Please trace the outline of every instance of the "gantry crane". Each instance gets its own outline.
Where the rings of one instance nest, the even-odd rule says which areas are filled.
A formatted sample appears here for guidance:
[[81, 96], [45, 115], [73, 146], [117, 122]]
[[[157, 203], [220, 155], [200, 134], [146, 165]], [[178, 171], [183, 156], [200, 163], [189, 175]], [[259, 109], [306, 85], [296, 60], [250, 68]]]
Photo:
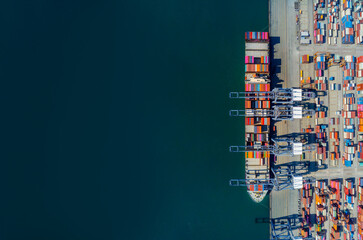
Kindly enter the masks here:
[[271, 109], [256, 109], [234, 110], [230, 110], [229, 114], [230, 116], [247, 117], [270, 117], [274, 120], [289, 120], [300, 119], [303, 117], [311, 117], [314, 115], [315, 111], [310, 109], [303, 109], [303, 107], [294, 106], [288, 105], [276, 105]]
[[275, 143], [272, 145], [264, 145], [255, 143], [254, 145], [250, 146], [230, 146], [229, 151], [232, 152], [272, 152], [270, 153], [276, 156], [295, 156], [300, 155], [304, 152], [314, 151], [316, 149], [316, 145], [314, 144], [304, 144], [300, 141], [294, 141], [290, 139], [284, 138], [280, 138], [282, 139], [273, 139], [271, 140]]
[[253, 178], [241, 179], [232, 179], [229, 181], [229, 185], [235, 187], [247, 187], [251, 185], [263, 185], [263, 190], [272, 190], [276, 191], [297, 189], [301, 189], [303, 186], [303, 184], [310, 184], [315, 183], [316, 179], [314, 177], [295, 175], [292, 172], [292, 166], [285, 165], [287, 166], [281, 166], [276, 169], [270, 168], [273, 174], [273, 178], [259, 178], [251, 179]]
[[272, 100], [273, 103], [281, 104], [286, 103], [291, 104], [295, 102], [299, 102], [307, 100], [314, 99], [316, 96], [314, 92], [306, 91], [301, 90], [303, 89], [285, 88], [276, 88], [271, 91], [261, 92], [257, 91], [251, 92], [230, 92], [229, 96], [230, 98], [249, 99], [267, 99]]

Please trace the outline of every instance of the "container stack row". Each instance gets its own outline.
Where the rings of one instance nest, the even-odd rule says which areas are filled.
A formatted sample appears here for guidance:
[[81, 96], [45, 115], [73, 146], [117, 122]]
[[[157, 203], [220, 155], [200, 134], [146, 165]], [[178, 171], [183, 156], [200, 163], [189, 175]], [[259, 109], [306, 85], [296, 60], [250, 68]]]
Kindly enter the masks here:
[[248, 73], [254, 72], [255, 73], [265, 73], [269, 72], [269, 64], [245, 64], [245, 72]]
[[357, 217], [358, 229], [358, 240], [363, 240], [363, 178], [359, 178], [358, 187], [358, 209], [357, 207], [358, 213]]
[[316, 188], [316, 194], [315, 198], [316, 206], [316, 210], [315, 229], [317, 233], [317, 235], [323, 235], [325, 231], [323, 228], [325, 227], [325, 223], [327, 219], [327, 208], [328, 210], [327, 201], [327, 189], [326, 182], [323, 180], [318, 180], [320, 181], [316, 181], [315, 190]]
[[345, 62], [346, 62], [343, 68], [343, 80], [353, 80], [355, 76], [356, 70], [356, 58], [354, 56], [348, 55], [350, 56], [345, 56]]
[[261, 42], [259, 41], [264, 41], [268, 42], [269, 40], [269, 33], [267, 32], [246, 32], [245, 35], [245, 40], [248, 41], [256, 41], [254, 40]]
[[302, 224], [303, 225], [302, 229], [306, 228], [304, 227], [310, 228], [312, 224], [310, 212], [310, 210], [313, 199], [314, 190], [312, 184], [304, 184], [302, 189], [301, 190], [302, 208], [301, 207], [302, 213], [302, 219], [303, 217]]
[[354, 14], [353, 14], [355, 21], [355, 30], [356, 36], [355, 40], [356, 44], [363, 44], [363, 18], [362, 5], [363, 3], [360, 1], [355, 1], [353, 5], [354, 5]]
[[354, 29], [352, 13], [353, 9], [352, 1], [350, 0], [343, 0], [342, 6], [341, 9], [341, 17], [342, 17], [341, 21], [342, 27], [341, 26], [342, 32], [342, 43], [345, 44], [354, 44]]
[[326, 14], [325, 11], [325, 0], [315, 0], [314, 3], [314, 43], [320, 44], [325, 42], [326, 32], [326, 26], [324, 22], [323, 23]]
[[270, 101], [257, 101], [259, 100], [253, 101], [249, 100], [245, 100], [245, 108], [252, 109], [267, 109], [271, 108], [271, 106]]
[[255, 56], [245, 56], [245, 64], [268, 64], [270, 63], [269, 56], [253, 57]]
[[[330, 158], [331, 164], [332, 166], [336, 166], [338, 165], [338, 161], [340, 158], [340, 153], [339, 148], [340, 144], [339, 137], [339, 131], [336, 131], [335, 128], [332, 128], [332, 131], [329, 132], [329, 136], [331, 145], [330, 152]], [[335, 121], [330, 121], [333, 123], [330, 125], [334, 125]], [[334, 119], [333, 117], [332, 119]], [[337, 119], [339, 119], [338, 117]]]
[[316, 77], [321, 80], [326, 78], [321, 78], [322, 77], [324, 76], [324, 71], [326, 68], [326, 63], [325, 55], [314, 56], [314, 68]]
[[249, 191], [262, 191], [266, 190], [265, 187], [265, 185], [261, 185], [253, 184], [254, 185], [249, 185]]
[[[358, 82], [359, 82], [363, 81], [363, 56], [359, 56], [358, 58], [357, 56], [357, 67], [356, 65], [357, 71], [356, 75]], [[358, 92], [358, 94], [363, 93], [363, 92]], [[363, 89], [359, 90], [357, 91], [362, 91]]]
[[339, 27], [338, 21], [339, 17], [339, 1], [337, 0], [328, 0], [328, 5], [327, 3], [328, 11], [328, 17], [327, 15], [328, 23], [328, 28], [327, 26], [328, 34], [328, 44], [332, 44], [336, 45], [337, 44], [337, 40]]
[[343, 136], [344, 146], [344, 151], [342, 159], [344, 165], [348, 167], [352, 166], [355, 155], [354, 138], [355, 130], [354, 126], [355, 110], [353, 109], [353, 105], [355, 102], [354, 94], [352, 93], [347, 93], [343, 95], [343, 111], [344, 123]]
[[317, 125], [315, 126], [316, 138], [320, 140], [318, 145], [317, 148], [316, 154], [316, 158], [319, 162], [320, 163], [324, 161], [326, 161], [328, 151], [327, 150], [327, 135], [328, 125], [322, 124], [321, 125]]
[[338, 230], [338, 225], [341, 218], [341, 213], [340, 215], [341, 208], [341, 204], [340, 200], [341, 196], [340, 197], [341, 191], [341, 185], [339, 180], [330, 180], [330, 192], [329, 196], [330, 200], [330, 215], [331, 225], [333, 230], [331, 232], [333, 233], [332, 238], [334, 239], [339, 238], [340, 234]]
[[354, 203], [355, 191], [354, 184], [354, 180], [352, 179], [345, 179], [344, 184], [344, 199], [347, 204], [348, 204], [348, 208], [352, 209], [353, 211]]
[[355, 192], [355, 184], [354, 179], [345, 179], [344, 182], [344, 189], [343, 193], [346, 206], [344, 210], [342, 212], [342, 216], [341, 220], [343, 221], [344, 237], [346, 239], [354, 239], [354, 230], [355, 232], [354, 225], [354, 221], [351, 216], [354, 209], [355, 197], [356, 193]]

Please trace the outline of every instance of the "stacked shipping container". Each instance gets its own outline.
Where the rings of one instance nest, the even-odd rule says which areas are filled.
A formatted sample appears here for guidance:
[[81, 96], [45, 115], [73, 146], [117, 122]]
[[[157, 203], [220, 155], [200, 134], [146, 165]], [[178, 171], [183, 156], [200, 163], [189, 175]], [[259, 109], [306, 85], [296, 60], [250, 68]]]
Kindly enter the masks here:
[[328, 44], [332, 44], [336, 45], [337, 44], [337, 40], [339, 27], [338, 21], [339, 17], [339, 4], [338, 0], [328, 0], [328, 5], [327, 3], [328, 9], [328, 28], [327, 26], [328, 34]]
[[354, 184], [354, 180], [352, 179], [345, 179], [344, 184], [344, 199], [345, 201], [351, 209], [353, 209], [354, 203], [355, 189]]
[[359, 178], [358, 183], [358, 216], [357, 220], [358, 226], [358, 238], [359, 240], [363, 240], [363, 178]]
[[312, 184], [304, 184], [302, 189], [301, 190], [302, 208], [303, 226], [307, 226], [310, 227], [311, 225], [310, 212], [311, 202], [312, 204], [314, 190]]
[[304, 63], [302, 64], [306, 63], [309, 63], [310, 61], [310, 56], [308, 55], [304, 55], [300, 57], [300, 63]]
[[356, 65], [355, 63], [356, 59], [354, 56], [349, 56], [351, 55], [345, 57], [345, 59], [346, 65], [345, 63], [343, 70], [344, 68], [343, 75], [343, 80], [353, 80], [353, 77], [355, 77]]
[[341, 26], [342, 32], [341, 30], [342, 36], [342, 43], [345, 44], [354, 44], [354, 30], [352, 13], [352, 2], [347, 0], [345, 0], [343, 4], [342, 5], [341, 13], [342, 19], [341, 21], [342, 27]]
[[326, 29], [325, 23], [322, 22], [323, 19], [324, 21], [325, 11], [324, 9], [317, 9], [320, 8], [325, 8], [325, 0], [319, 0], [314, 2], [314, 43], [325, 43]]
[[327, 189], [326, 182], [323, 180], [318, 180], [320, 181], [316, 181], [316, 186], [315, 184], [316, 190], [316, 194], [315, 198], [316, 204], [316, 231], [318, 234], [322, 232], [322, 228], [324, 224], [324, 223], [327, 219], [327, 197], [326, 192], [327, 194]]
[[252, 41], [265, 42], [269, 42], [269, 33], [267, 32], [246, 32], [245, 35], [245, 40], [248, 41]]
[[325, 60], [326, 60], [324, 55], [321, 55], [314, 57], [314, 64], [315, 74], [318, 79], [322, 80], [324, 79], [325, 81], [325, 78], [322, 78], [323, 75], [324, 77], [324, 70], [326, 69], [326, 65]]
[[355, 29], [356, 33], [355, 42], [357, 44], [363, 44], [363, 17], [362, 6], [362, 2], [360, 1], [355, 1], [354, 6], [354, 14], [353, 14], [355, 21]]
[[344, 141], [344, 151], [342, 159], [344, 165], [348, 167], [351, 167], [355, 156], [356, 150], [355, 152], [354, 142], [355, 126], [354, 119], [356, 115], [356, 111], [353, 108], [353, 104], [355, 104], [355, 97], [353, 93], [346, 93], [344, 94], [343, 95], [343, 110], [342, 115], [344, 119], [343, 139]]
[[[358, 81], [362, 81], [363, 79], [363, 56], [359, 56], [357, 59], [357, 74], [356, 72], [357, 79]], [[358, 95], [359, 93], [363, 93], [362, 91], [363, 89], [363, 87], [360, 88], [362, 89], [358, 89], [358, 92], [359, 90]]]

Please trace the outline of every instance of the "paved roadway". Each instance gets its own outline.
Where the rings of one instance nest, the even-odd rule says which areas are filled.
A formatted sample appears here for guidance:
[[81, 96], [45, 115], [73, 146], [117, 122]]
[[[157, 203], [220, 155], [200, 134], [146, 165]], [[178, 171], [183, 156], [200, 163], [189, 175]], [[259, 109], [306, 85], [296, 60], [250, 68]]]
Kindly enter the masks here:
[[[276, 70], [276, 75], [277, 79], [282, 80], [281, 87], [299, 87], [299, 60], [297, 48], [294, 1], [282, 0], [272, 0], [269, 2], [270, 6], [270, 36], [272, 40], [271, 46], [273, 51], [273, 57], [272, 68]], [[299, 210], [298, 205], [299, 192], [297, 191], [286, 190], [280, 192], [272, 191], [270, 197], [270, 214], [271, 218], [276, 218], [285, 217], [297, 214]], [[284, 121], [276, 124], [278, 135], [282, 135], [294, 132], [300, 132], [300, 125], [298, 121]], [[300, 161], [300, 157], [278, 157], [277, 164], [293, 161]], [[297, 230], [294, 230], [294, 236], [298, 235]], [[281, 59], [281, 66], [278, 65]], [[278, 70], [280, 67], [281, 71]]]

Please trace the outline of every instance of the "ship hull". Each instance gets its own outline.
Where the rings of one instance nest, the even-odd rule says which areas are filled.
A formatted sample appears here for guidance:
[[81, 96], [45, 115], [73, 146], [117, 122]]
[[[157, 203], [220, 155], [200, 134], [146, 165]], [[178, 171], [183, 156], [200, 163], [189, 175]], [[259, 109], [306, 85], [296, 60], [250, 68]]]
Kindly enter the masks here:
[[248, 193], [253, 201], [257, 203], [258, 203], [262, 202], [266, 195], [267, 195], [268, 191], [266, 190], [267, 191], [258, 192], [252, 191], [248, 191]]

